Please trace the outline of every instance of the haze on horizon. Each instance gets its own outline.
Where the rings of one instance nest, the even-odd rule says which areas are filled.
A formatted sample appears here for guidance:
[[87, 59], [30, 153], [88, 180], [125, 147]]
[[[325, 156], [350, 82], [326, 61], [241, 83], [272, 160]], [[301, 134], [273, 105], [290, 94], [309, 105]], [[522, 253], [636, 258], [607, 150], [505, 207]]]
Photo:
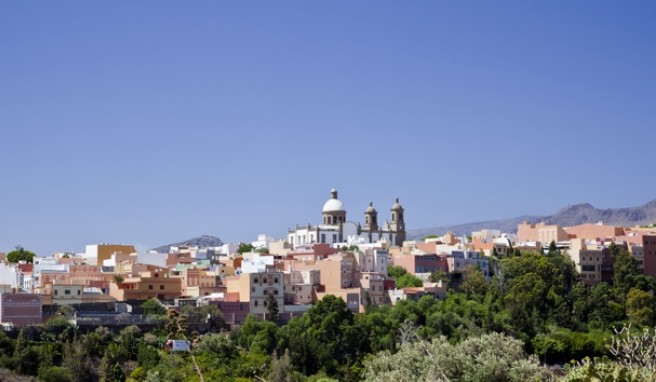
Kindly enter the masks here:
[[18, 244], [43, 256], [55, 251], [84, 251], [84, 245], [102, 242], [128, 243], [147, 248], [204, 234], [215, 235], [228, 242], [253, 240], [259, 232], [280, 236], [294, 224], [317, 223], [330, 189], [336, 187], [351, 219], [360, 221], [370, 200], [384, 217], [397, 196], [405, 207], [408, 229], [519, 216], [549, 214], [567, 205], [586, 201], [600, 208], [637, 206], [653, 199], [656, 179], [650, 170], [656, 141], [656, 31], [654, 2], [371, 2], [176, 2], [102, 3], [32, 1], [0, 3], [0, 139], [3, 159], [0, 168], [0, 251], [7, 252]]

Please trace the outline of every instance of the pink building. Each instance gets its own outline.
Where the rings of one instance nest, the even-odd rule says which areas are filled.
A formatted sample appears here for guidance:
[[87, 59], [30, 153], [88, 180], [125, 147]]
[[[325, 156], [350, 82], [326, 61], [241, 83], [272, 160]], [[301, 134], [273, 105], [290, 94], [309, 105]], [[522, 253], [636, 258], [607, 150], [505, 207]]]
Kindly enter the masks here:
[[414, 275], [424, 273], [432, 273], [437, 271], [448, 272], [448, 264], [446, 255], [428, 254], [424, 255], [406, 255], [393, 258], [394, 265], [401, 266], [404, 268], [410, 273]]
[[607, 226], [600, 223], [596, 224], [583, 224], [571, 227], [565, 227], [564, 230], [569, 234], [571, 238], [586, 239], [586, 240], [609, 239], [613, 240], [618, 236], [624, 235], [624, 228], [617, 226]]

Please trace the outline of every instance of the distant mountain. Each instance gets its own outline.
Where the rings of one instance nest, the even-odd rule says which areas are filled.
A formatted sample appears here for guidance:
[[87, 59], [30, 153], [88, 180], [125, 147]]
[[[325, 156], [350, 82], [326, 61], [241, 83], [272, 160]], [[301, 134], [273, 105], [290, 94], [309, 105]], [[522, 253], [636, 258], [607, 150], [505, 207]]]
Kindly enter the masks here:
[[563, 208], [551, 216], [531, 216], [527, 215], [514, 218], [490, 221], [469, 223], [438, 227], [425, 228], [410, 230], [406, 233], [409, 239], [419, 239], [431, 234], [441, 235], [449, 231], [453, 232], [458, 236], [471, 234], [471, 232], [486, 228], [500, 230], [504, 232], [515, 232], [518, 224], [524, 221], [532, 223], [541, 222], [548, 224], [555, 224], [565, 227], [588, 223], [596, 223], [600, 221], [607, 225], [632, 226], [656, 223], [656, 199], [641, 206], [625, 208], [598, 209], [587, 203], [577, 204]]
[[201, 236], [186, 240], [175, 243], [159, 246], [161, 247], [153, 248], [152, 250], [162, 253], [168, 253], [171, 246], [182, 246], [187, 245], [187, 246], [210, 247], [214, 247], [224, 245], [221, 239], [217, 237], [208, 235], [203, 235]]
[[565, 227], [570, 226], [587, 223], [596, 223], [600, 221], [608, 225], [630, 226], [656, 223], [656, 199], [641, 206], [625, 208], [609, 209], [598, 209], [587, 203], [570, 206], [563, 208], [551, 216], [546, 217], [541, 220], [548, 224], [557, 224]]
[[442, 235], [448, 232], [452, 232], [458, 236], [466, 235], [470, 235], [473, 231], [477, 231], [483, 229], [497, 229], [503, 232], [511, 232], [516, 231], [517, 225], [524, 221], [535, 221], [541, 218], [540, 216], [525, 215], [518, 217], [499, 220], [476, 222], [445, 226], [408, 230], [407, 237], [409, 240], [420, 239], [431, 234]]

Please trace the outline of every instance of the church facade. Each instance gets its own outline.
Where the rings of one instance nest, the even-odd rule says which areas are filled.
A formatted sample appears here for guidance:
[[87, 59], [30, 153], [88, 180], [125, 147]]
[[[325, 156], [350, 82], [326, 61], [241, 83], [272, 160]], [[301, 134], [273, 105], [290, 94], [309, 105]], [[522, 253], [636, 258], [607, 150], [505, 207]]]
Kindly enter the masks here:
[[321, 224], [316, 225], [298, 226], [294, 229], [289, 230], [287, 234], [287, 242], [295, 246], [317, 243], [339, 244], [387, 242], [392, 245], [401, 246], [406, 237], [404, 218], [404, 210], [397, 198], [390, 210], [391, 214], [391, 221], [386, 221], [380, 225], [378, 221], [378, 213], [371, 202], [364, 212], [364, 225], [347, 220], [347, 213], [343, 203], [339, 200], [337, 190], [331, 189], [330, 197], [323, 207]]

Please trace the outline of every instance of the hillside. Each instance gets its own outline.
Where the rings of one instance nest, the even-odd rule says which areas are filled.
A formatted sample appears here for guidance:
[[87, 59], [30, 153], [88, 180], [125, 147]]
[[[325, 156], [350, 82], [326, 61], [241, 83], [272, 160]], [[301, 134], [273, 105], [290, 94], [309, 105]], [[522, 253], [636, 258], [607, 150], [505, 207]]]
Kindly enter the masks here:
[[151, 249], [161, 253], [167, 253], [171, 246], [181, 246], [186, 245], [190, 246], [207, 247], [214, 247], [224, 245], [221, 239], [215, 236], [207, 235], [204, 235], [197, 237], [175, 243], [167, 244]]
[[600, 221], [607, 225], [613, 225], [630, 226], [656, 223], [656, 199], [640, 206], [624, 208], [597, 209], [589, 203], [584, 203], [568, 206], [549, 216], [534, 216], [528, 215], [507, 219], [434, 227], [409, 230], [406, 236], [410, 239], [416, 239], [424, 237], [430, 234], [443, 234], [449, 230], [457, 235], [467, 235], [474, 231], [486, 228], [491, 229], [497, 229], [503, 232], [513, 232], [517, 230], [517, 225], [523, 221], [527, 221], [532, 223], [541, 222], [548, 224], [556, 224], [565, 227], [588, 223], [596, 223]]

